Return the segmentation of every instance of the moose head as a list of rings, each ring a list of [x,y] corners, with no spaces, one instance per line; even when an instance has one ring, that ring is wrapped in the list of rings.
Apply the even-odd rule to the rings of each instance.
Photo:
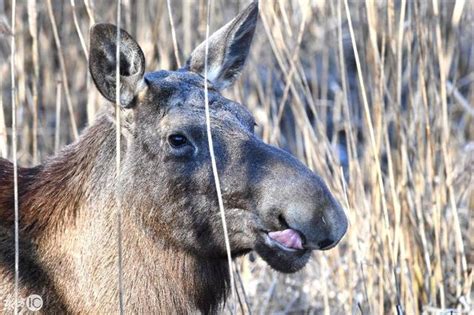
[[[110,24],[97,24],[92,28],[89,66],[96,87],[107,100],[115,103],[116,91],[116,68],[119,61],[120,77],[120,104],[123,116],[124,142],[122,169],[116,185],[119,197],[127,215],[156,242],[184,250],[198,257],[225,259],[226,251],[206,132],[204,76],[207,68],[208,93],[213,141],[227,221],[231,251],[234,257],[254,250],[273,268],[282,272],[294,272],[306,265],[312,250],[325,250],[334,247],[344,235],[348,225],[345,213],[328,189],[324,181],[289,153],[264,143],[254,132],[255,120],[246,107],[222,96],[221,91],[232,84],[239,76],[247,58],[257,23],[258,5],[253,2],[233,20],[213,34],[208,40],[208,68],[204,67],[206,43],[201,43],[192,53],[185,66],[179,70],[145,72],[145,57],[138,43],[125,30],[120,30],[120,61],[116,60],[117,27]]]

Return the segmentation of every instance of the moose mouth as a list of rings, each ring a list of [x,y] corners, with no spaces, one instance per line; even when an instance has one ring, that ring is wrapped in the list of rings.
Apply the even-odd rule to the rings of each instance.
[[[266,239],[267,243],[271,246],[277,246],[283,250],[293,252],[301,250],[304,250],[303,245],[303,241],[301,236],[299,232],[290,228],[280,231],[275,231],[267,233],[268,238]]]
[[[292,273],[297,271],[304,267],[308,261],[311,253],[311,250],[304,247],[304,238],[299,231],[287,227],[286,229],[277,231],[261,231],[260,235],[261,235],[260,239],[256,244],[254,249],[259,255],[264,260],[275,270],[286,273]]]

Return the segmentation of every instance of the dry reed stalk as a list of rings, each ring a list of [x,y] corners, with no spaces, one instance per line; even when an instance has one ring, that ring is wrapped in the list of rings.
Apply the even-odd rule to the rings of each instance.
[[[134,28],[131,21],[132,19],[132,4],[131,0],[123,0],[122,4],[123,8],[122,11],[124,11],[124,17],[123,28],[132,31]]]
[[[236,298],[235,282],[233,270],[233,266],[231,250],[228,232],[220,182],[214,148],[211,127],[211,123],[208,93],[208,63],[209,41],[209,37],[211,18],[211,0],[207,0],[206,28],[205,45],[204,77],[204,95],[206,126],[206,130],[208,142],[208,148],[210,153],[213,178],[215,185],[222,224],[228,263],[228,269],[230,282],[229,282],[231,294],[230,295],[230,300],[228,304],[231,314],[235,314],[236,310],[235,308]]]
[[[87,13],[90,21],[90,25],[96,24],[95,23],[94,5],[92,1],[93,0],[84,0],[84,4],[86,8]]]
[[[182,4],[183,30],[183,48],[185,55],[189,55],[191,53],[192,49],[193,42],[192,41],[192,19],[193,15],[192,14],[192,10],[191,1],[187,0],[184,0]]]
[[[18,162],[21,163],[26,161],[31,162],[31,141],[29,124],[26,124],[27,113],[30,112],[31,104],[31,99],[27,85],[27,75],[25,71],[26,65],[20,61],[25,60],[26,53],[25,42],[25,27],[28,24],[18,23],[16,27],[15,49],[16,53],[15,60],[15,77],[16,91],[15,95],[16,99],[16,104],[21,104],[18,107],[16,124],[17,124],[17,139],[23,139],[23,141],[17,141]]]
[[[252,315],[252,310],[249,301],[247,292],[245,288],[244,282],[243,282],[239,268],[239,264],[235,263],[233,264],[234,268],[234,273],[236,276],[237,281],[236,282],[236,286],[235,291],[236,289],[237,294],[236,294],[239,301],[240,306],[242,314],[247,314]],[[242,294],[243,298],[242,300],[241,296]]]
[[[54,147],[54,152],[58,154],[60,147],[61,117],[61,105],[62,93],[61,88],[62,84],[60,80],[57,80],[56,89],[56,109],[55,126]]]
[[[88,52],[82,32],[80,27],[79,24],[76,12],[76,9],[75,0],[70,0],[71,5],[72,9],[73,19],[75,28],[79,38],[82,50],[87,61],[88,61]]]
[[[28,13],[29,31],[32,38],[33,77],[32,85],[33,101],[33,123],[32,140],[33,164],[39,164],[38,149],[38,110],[39,94],[38,90],[40,69],[39,58],[38,35],[38,30],[37,21],[38,17],[36,0],[28,0]]]
[[[75,117],[73,104],[72,103],[69,87],[67,77],[67,73],[63,53],[61,43],[59,36],[55,18],[53,12],[51,0],[47,0],[47,7],[48,13],[52,27],[55,43],[57,50],[60,66],[61,71],[60,71],[63,88],[65,93],[66,101],[69,113],[70,121],[74,140],[78,138],[78,130]]]
[[[120,98],[121,86],[120,81],[121,77],[120,68],[121,65],[120,56],[121,23],[121,7],[122,5],[121,0],[117,0],[116,3],[116,45],[115,58],[116,62],[115,71],[115,84],[116,88],[115,99],[115,114],[116,136],[115,151],[116,149],[116,179],[119,178],[121,170],[121,139],[122,135],[121,116],[121,107]],[[117,251],[117,268],[118,290],[118,307],[120,315],[124,315],[124,299],[123,276],[123,254],[122,243],[123,239],[122,230],[122,209],[120,197],[116,196],[116,200],[117,206],[116,205]]]
[[[171,30],[172,40],[174,51],[175,58],[178,68],[181,68],[181,63],[179,53],[178,43],[177,42],[175,29],[172,10],[170,0],[167,0],[167,8],[169,21]]]
[[[7,158],[8,156],[8,136],[5,118],[3,100],[2,96],[1,98],[0,96],[0,157]],[[3,83],[4,82],[0,83],[0,89],[4,90],[3,89]]]
[[[87,82],[86,87],[88,92],[87,95],[87,120],[89,125],[91,125],[95,119],[96,109],[96,104],[97,94],[92,83],[92,79],[89,71],[87,71]],[[84,0],[84,4],[86,8],[87,13],[89,22],[88,24],[90,29],[95,23],[94,9],[92,4],[88,0]]]
[[[15,63],[16,59],[16,0],[12,0],[11,21],[11,29],[12,31],[10,49],[11,47],[10,62],[11,95],[12,139],[13,179],[14,191],[14,247],[15,251],[14,266],[14,314],[18,315],[20,306],[19,299],[19,283],[20,279],[19,258],[19,209],[18,186],[18,170],[17,147],[17,114],[16,91]]]

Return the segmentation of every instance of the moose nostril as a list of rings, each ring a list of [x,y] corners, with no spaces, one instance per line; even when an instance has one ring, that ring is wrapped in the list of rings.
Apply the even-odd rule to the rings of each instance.
[[[333,240],[329,239],[325,239],[321,241],[318,244],[320,249],[327,249],[325,248],[329,247],[334,244]]]

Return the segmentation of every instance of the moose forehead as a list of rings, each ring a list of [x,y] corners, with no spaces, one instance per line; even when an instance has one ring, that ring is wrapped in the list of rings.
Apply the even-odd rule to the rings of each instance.
[[[201,117],[202,122],[205,117],[204,113],[205,109],[205,100],[204,79],[201,75],[191,72],[185,70],[171,71],[162,70],[145,74],[145,81],[148,87],[151,102],[157,106],[156,110],[164,111],[165,115],[177,116],[180,115],[184,121],[194,117]],[[230,100],[222,96],[218,90],[209,82],[208,85],[208,98],[211,118],[217,123],[227,125],[236,123],[248,131],[252,131],[255,124],[253,116],[247,108],[236,102]]]

